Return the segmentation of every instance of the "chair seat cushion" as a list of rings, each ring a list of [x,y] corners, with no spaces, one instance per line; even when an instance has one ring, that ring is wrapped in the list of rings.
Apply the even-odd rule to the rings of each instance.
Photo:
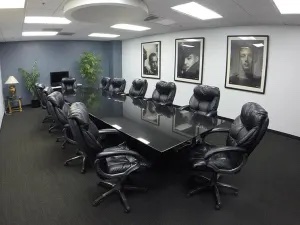
[[[194,169],[199,170],[208,170],[210,171],[215,169],[213,168],[221,169],[225,169],[229,170],[234,168],[232,164],[230,159],[226,153],[218,153],[214,155],[207,160],[204,159],[205,154],[217,146],[204,143],[203,144],[195,146],[191,153],[190,160]]]
[[[145,162],[137,160],[136,158],[131,156],[122,155],[120,156],[115,156],[106,158],[107,168],[107,173],[111,174],[115,174],[124,172],[130,168],[140,163],[140,168],[143,167],[148,167],[148,164]],[[117,146],[105,149],[104,152],[113,152],[121,150],[129,150],[128,147],[124,146],[120,145],[122,146]]]

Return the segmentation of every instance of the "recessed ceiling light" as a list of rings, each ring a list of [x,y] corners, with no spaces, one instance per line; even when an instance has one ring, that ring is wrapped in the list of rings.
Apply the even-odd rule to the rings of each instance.
[[[251,36],[248,37],[246,36],[242,37],[238,37],[242,40],[256,40],[256,38]]]
[[[119,35],[113,34],[99,33],[91,33],[91,34],[87,36],[92,37],[108,38],[115,38],[121,36]]]
[[[140,26],[128,24],[116,24],[112,26],[111,27],[111,28],[120,29],[128,30],[137,31],[143,31],[151,29],[152,28]]]
[[[22,36],[54,36],[58,34],[58,32],[49,32],[43,31],[40,31],[36,32],[22,32]]]
[[[199,4],[195,2],[190,2],[188,3],[182,4],[172,7],[170,7],[174,10],[187,15],[194,17],[198,19],[205,20],[221,18],[223,17],[219,14]]]
[[[71,21],[63,17],[51,17],[33,16],[27,16],[29,17],[25,17],[24,23],[31,24],[70,24],[71,22]]]
[[[263,47],[265,45],[262,43],[256,43],[258,44],[253,44],[254,46],[260,48],[258,47]]]
[[[300,14],[300,1],[296,0],[273,0],[274,2],[281,14]]]
[[[196,47],[191,45],[182,44],[182,46],[191,48]]]
[[[25,6],[25,0],[0,0],[0,9],[9,9],[20,8],[24,8]]]

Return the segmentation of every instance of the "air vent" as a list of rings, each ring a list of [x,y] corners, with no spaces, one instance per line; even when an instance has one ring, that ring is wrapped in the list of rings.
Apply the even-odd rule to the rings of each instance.
[[[65,36],[71,36],[75,34],[76,33],[66,32],[62,32],[58,33],[58,35]]]
[[[159,18],[158,16],[150,14],[147,18],[144,19],[144,21],[150,21],[155,20]]]
[[[63,30],[62,28],[44,28],[41,30],[46,31],[50,31],[51,33],[51,31],[55,32],[59,32]]]

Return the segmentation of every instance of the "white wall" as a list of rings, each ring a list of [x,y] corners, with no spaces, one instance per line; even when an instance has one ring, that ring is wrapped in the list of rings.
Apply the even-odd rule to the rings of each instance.
[[[298,136],[300,136],[300,105],[299,101],[300,93],[300,72],[299,68],[300,60],[300,29],[296,26],[260,26],[252,27],[235,27],[195,30],[145,37],[123,41],[122,48],[122,73],[127,82],[126,92],[128,91],[133,80],[141,77],[141,42],[161,41],[161,80],[170,81],[174,81],[175,43],[175,38],[201,37],[205,37],[203,84],[205,84],[219,87],[221,92],[221,99],[219,107],[219,115],[225,117],[234,119],[240,112],[242,105],[247,102],[251,101],[259,103],[269,112],[270,122],[270,128],[279,131]],[[264,95],[228,89],[224,88],[226,64],[227,35],[270,35],[269,50],[269,57],[267,75],[266,91]],[[173,104],[184,105],[188,104],[194,85],[178,82],[176,82],[177,88],[177,93]],[[158,80],[148,79],[149,86],[146,96],[150,97]]]
[[[2,122],[4,114],[4,108],[3,93],[2,82],[1,67],[1,61],[0,63],[0,130],[1,128]]]

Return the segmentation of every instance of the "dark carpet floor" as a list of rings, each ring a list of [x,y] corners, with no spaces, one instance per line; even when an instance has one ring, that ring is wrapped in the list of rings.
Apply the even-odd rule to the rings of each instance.
[[[90,203],[105,190],[97,186],[98,179],[92,168],[84,175],[80,175],[80,166],[63,167],[63,161],[74,155],[73,147],[70,146],[64,150],[60,150],[60,144],[55,142],[56,135],[47,132],[48,125],[40,124],[45,114],[41,109],[35,109],[25,108],[24,112],[5,116],[0,134],[0,225],[128,225],[218,225],[222,224],[235,225],[295,225],[300,223],[300,141],[295,140],[272,133],[268,133],[249,159],[248,163],[238,175],[223,178],[225,182],[235,185],[241,189],[238,197],[231,195],[222,195],[223,209],[219,211],[214,210],[214,198],[209,192],[189,198],[185,198],[186,188],[184,176],[177,171],[173,173],[169,171],[156,174],[160,183],[155,185],[145,194],[138,194],[134,193],[127,196],[132,209],[131,214],[125,214],[117,196],[108,197],[100,206],[93,208]],[[157,179],[154,175],[142,175],[150,184]],[[221,137],[213,137],[217,140]]]

